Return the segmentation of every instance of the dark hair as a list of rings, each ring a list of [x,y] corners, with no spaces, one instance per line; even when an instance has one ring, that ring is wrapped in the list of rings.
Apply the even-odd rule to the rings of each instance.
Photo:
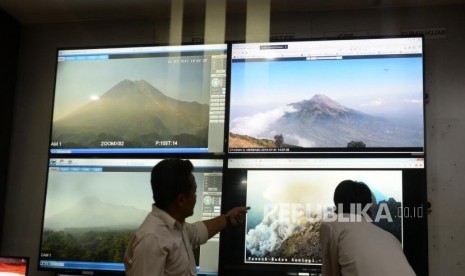
[[[351,211],[350,206],[352,204],[360,204],[362,210],[367,205],[373,202],[373,198],[372,193],[369,187],[364,183],[351,180],[344,180],[338,184],[335,190],[333,199],[337,209],[338,213],[348,213]],[[342,205],[342,211],[338,208],[341,203]]]
[[[193,165],[189,160],[175,159],[165,159],[154,166],[151,173],[151,185],[153,194],[153,198],[156,206],[161,209],[165,209],[169,204],[176,200],[177,196],[182,193],[188,193],[192,187],[189,177],[193,170]]]

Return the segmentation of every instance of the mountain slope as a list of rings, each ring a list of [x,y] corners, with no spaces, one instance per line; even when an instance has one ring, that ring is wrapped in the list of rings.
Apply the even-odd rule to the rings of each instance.
[[[111,88],[97,101],[89,103],[78,110],[55,122],[52,135],[52,141],[61,141],[63,146],[100,147],[100,141],[124,141],[126,147],[155,147],[154,140],[165,140],[178,141],[179,146],[193,147],[206,146],[208,133],[208,115],[209,109],[208,105],[195,102],[189,102],[181,101],[168,97],[144,80],[135,81],[123,80]]]
[[[324,95],[320,94],[316,94],[310,99],[288,104],[294,111],[285,113],[273,122],[269,122],[268,128],[259,135],[259,139],[272,139],[277,135],[282,134],[284,139],[283,143],[303,147],[336,148],[344,148],[348,146],[348,143],[355,141],[360,142],[368,147],[417,147],[423,145],[423,135],[422,126],[413,126],[402,121],[373,116],[344,106]],[[246,133],[239,133],[242,135],[249,135]]]

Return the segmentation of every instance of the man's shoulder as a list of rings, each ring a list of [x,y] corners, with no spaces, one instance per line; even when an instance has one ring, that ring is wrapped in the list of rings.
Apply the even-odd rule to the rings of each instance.
[[[150,213],[139,227],[137,231],[138,236],[139,235],[148,235],[152,234],[157,235],[162,235],[169,232],[169,229],[168,224],[165,223],[164,220]]]
[[[367,221],[359,221],[355,220],[351,221],[339,221],[335,220],[337,221],[323,221],[320,226],[320,231],[324,231],[336,233],[343,232],[347,234],[348,233],[354,232],[356,233],[368,231],[376,231],[378,230],[371,228],[373,227],[380,228]]]
[[[400,248],[401,246],[401,244],[397,237],[392,233],[372,223],[371,224],[371,231],[375,233],[379,238],[383,238],[387,241],[391,241],[398,245]]]

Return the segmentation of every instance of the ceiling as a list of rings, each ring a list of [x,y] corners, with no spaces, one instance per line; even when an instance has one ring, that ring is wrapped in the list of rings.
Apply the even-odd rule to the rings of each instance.
[[[18,20],[21,24],[30,24],[76,22],[91,21],[114,20],[147,19],[166,17],[170,15],[171,0],[0,0],[0,8]],[[271,0],[271,12],[312,11],[331,11],[335,10],[384,8],[460,4],[465,4],[465,0]],[[219,0],[184,0],[184,14],[193,16],[204,14],[206,1],[221,1]],[[244,12],[247,0],[227,0],[227,13]],[[269,1],[267,0],[248,0],[252,1]]]

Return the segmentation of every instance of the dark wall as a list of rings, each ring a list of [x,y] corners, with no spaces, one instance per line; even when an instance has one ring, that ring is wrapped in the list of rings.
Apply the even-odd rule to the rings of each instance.
[[[5,196],[9,158],[12,117],[16,81],[17,61],[19,41],[20,24],[0,8],[0,97],[0,127],[1,131],[0,140],[0,164],[5,164],[0,167],[0,237],[2,236],[5,205]]]

